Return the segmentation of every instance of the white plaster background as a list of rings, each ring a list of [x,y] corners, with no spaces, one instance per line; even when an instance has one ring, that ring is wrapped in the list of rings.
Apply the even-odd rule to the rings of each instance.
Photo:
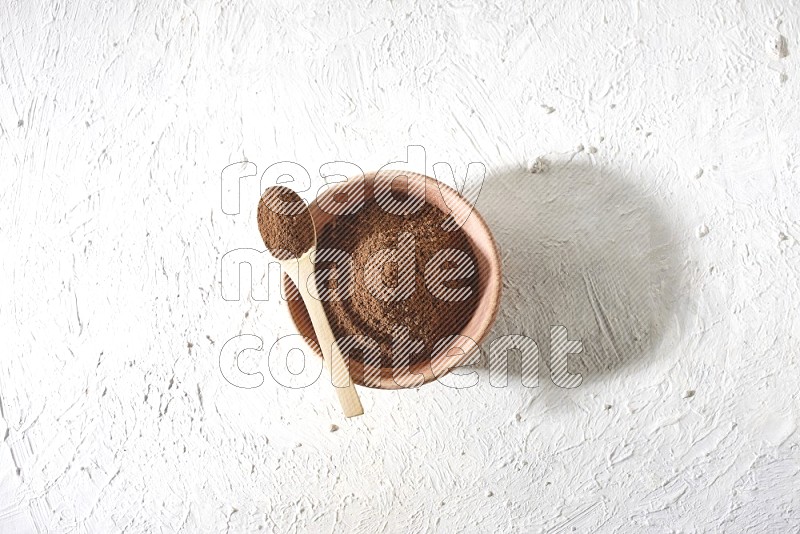
[[[6,2],[0,4],[0,237],[2,274],[0,400],[0,532],[493,532],[797,532],[800,521],[800,449],[798,445],[798,262],[800,258],[799,2],[720,1],[488,3],[332,2]],[[241,216],[226,216],[220,209],[220,170],[246,158],[262,171],[275,160],[296,160],[315,174],[321,162],[349,159],[368,171],[404,156],[408,143],[426,146],[429,164],[447,160],[462,175],[468,161],[484,161],[489,171],[478,205],[499,238],[506,271],[503,308],[492,336],[519,332],[540,338],[544,321],[556,320],[586,342],[586,381],[574,391],[555,388],[544,373],[540,387],[491,389],[485,369],[476,388],[458,391],[436,384],[405,392],[361,391],[367,415],[343,422],[327,387],[288,392],[271,382],[248,392],[229,385],[217,369],[221,344],[238,333],[253,333],[268,341],[293,330],[283,302],[223,301],[220,292],[219,258],[231,248],[261,246],[253,215],[258,194],[256,181],[245,182]],[[519,171],[542,155],[551,163],[543,173]],[[773,50],[777,36],[785,36],[787,56]]]

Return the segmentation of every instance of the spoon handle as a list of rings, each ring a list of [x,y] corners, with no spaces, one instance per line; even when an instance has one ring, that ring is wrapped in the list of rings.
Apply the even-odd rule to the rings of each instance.
[[[326,366],[331,371],[332,381],[345,416],[350,417],[362,415],[364,411],[354,384],[350,376],[347,363],[338,347],[321,301],[314,297],[311,292],[317,293],[313,264],[310,260],[309,255],[307,254],[299,259],[299,279],[296,283],[308,311]]]

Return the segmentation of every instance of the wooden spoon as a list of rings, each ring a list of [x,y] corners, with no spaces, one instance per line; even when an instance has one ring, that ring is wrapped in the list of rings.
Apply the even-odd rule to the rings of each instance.
[[[266,247],[280,263],[283,272],[287,274],[297,288],[307,309],[323,355],[324,362],[331,372],[334,384],[341,406],[346,417],[358,416],[364,413],[358,394],[349,374],[348,367],[338,347],[321,301],[312,295],[318,295],[314,265],[310,258],[316,248],[316,234],[314,224],[306,205],[300,197],[291,189],[281,186],[267,188],[259,202],[257,218],[259,230]]]

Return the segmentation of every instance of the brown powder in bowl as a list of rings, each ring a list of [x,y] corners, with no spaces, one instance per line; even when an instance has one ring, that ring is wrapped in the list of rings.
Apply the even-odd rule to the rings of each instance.
[[[447,336],[460,333],[472,316],[478,301],[478,264],[465,233],[460,229],[447,231],[441,227],[448,216],[437,208],[427,203],[414,213],[407,215],[393,215],[383,210],[371,199],[356,213],[339,216],[326,226],[319,235],[318,250],[338,249],[347,253],[352,259],[349,298],[322,300],[336,339],[354,335],[367,336],[376,342],[380,350],[381,367],[399,366],[402,357],[408,358],[404,363],[413,364],[430,359],[438,341]],[[317,260],[317,282],[321,294],[331,291],[343,291],[348,281],[333,269],[336,263],[332,257],[322,257]],[[346,355],[357,361],[375,364],[375,354],[366,358],[362,347],[342,348]],[[392,341],[395,336],[405,339],[396,354],[392,354]],[[399,261],[404,256],[410,259],[406,264]]]
[[[279,260],[286,260],[300,257],[315,244],[315,233],[313,221],[307,207],[299,195],[290,189],[282,186],[275,186],[266,189],[258,205],[257,216],[258,227],[265,245],[270,252]]]

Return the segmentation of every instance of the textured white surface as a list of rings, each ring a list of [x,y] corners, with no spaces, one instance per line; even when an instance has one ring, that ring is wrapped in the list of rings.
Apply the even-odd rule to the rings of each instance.
[[[800,70],[798,66],[800,3],[771,1],[551,2],[509,4],[374,2],[358,7],[339,2],[38,3],[7,0],[0,7],[0,240],[5,288],[1,306],[0,436],[0,532],[401,532],[405,531],[796,532],[800,523],[800,449],[798,445],[798,262],[800,258]],[[585,382],[575,390],[558,389],[543,373],[540,388],[491,388],[482,369],[479,387],[457,391],[438,384],[403,392],[362,391],[366,416],[342,421],[326,387],[289,392],[270,382],[247,392],[229,385],[218,370],[223,341],[242,332],[268,341],[294,330],[282,302],[224,301],[220,293],[219,258],[229,249],[261,246],[253,215],[258,195],[256,181],[244,182],[241,216],[226,216],[220,209],[220,172],[225,165],[247,159],[263,170],[277,160],[298,160],[314,175],[322,162],[349,159],[367,171],[403,157],[408,143],[426,146],[429,164],[447,160],[461,176],[470,161],[485,161],[489,171],[478,204],[500,242],[506,274],[503,308],[492,336],[519,333],[536,337],[545,351],[548,323],[562,324],[585,343]]]

